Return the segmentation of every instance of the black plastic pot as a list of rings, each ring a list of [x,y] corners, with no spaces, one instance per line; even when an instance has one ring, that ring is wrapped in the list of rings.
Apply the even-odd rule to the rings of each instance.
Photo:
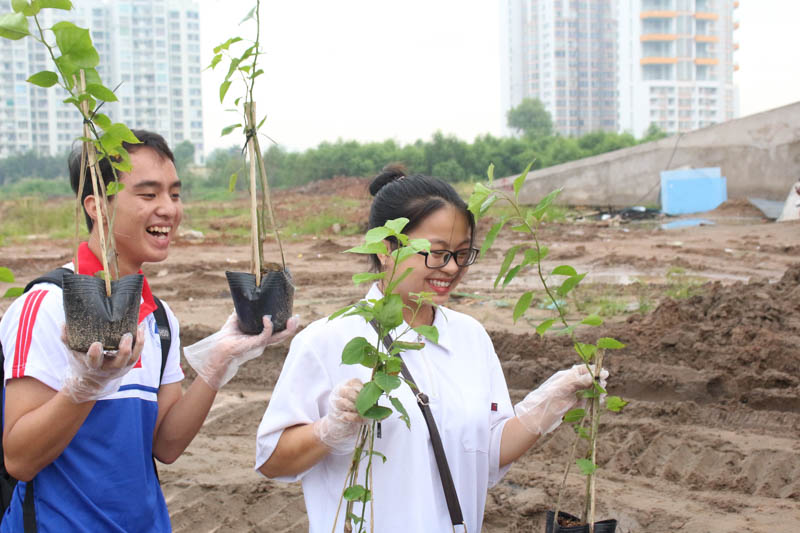
[[[589,524],[585,524],[574,526],[569,526],[565,527],[557,524],[553,525],[554,511],[548,510],[546,514],[546,533],[588,533],[590,530]],[[594,533],[614,533],[617,525],[617,520],[613,519],[594,522]],[[558,511],[559,519],[565,519],[577,522],[580,522],[580,518],[562,511]]]
[[[271,315],[273,326],[273,331],[278,332],[286,329],[286,322],[292,315],[294,287],[289,270],[263,271],[260,286],[256,287],[255,282],[255,277],[252,273],[227,271],[226,275],[239,322],[240,329],[247,334],[260,334],[263,330],[263,315]]]
[[[111,282],[112,294],[109,298],[106,293],[105,281],[99,277],[69,273],[65,273],[63,279],[63,302],[66,318],[67,341],[70,348],[76,351],[86,352],[91,344],[97,341],[101,341],[105,350],[117,350],[122,336],[126,333],[136,334],[144,275],[138,274],[129,275]]]

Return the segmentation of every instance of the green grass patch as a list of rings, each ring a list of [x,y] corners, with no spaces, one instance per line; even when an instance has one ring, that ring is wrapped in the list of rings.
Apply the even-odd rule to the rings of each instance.
[[[20,197],[16,199],[0,203],[0,218],[3,222],[0,226],[0,245],[5,244],[22,242],[35,235],[50,239],[69,239],[73,237],[75,232],[74,203],[73,199],[51,200],[45,200],[33,197]],[[80,236],[85,239],[88,235],[82,213],[81,212],[80,227]]]

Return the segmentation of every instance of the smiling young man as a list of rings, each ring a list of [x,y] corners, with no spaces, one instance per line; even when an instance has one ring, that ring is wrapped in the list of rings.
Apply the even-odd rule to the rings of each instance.
[[[126,334],[115,356],[104,355],[100,343],[94,343],[86,354],[71,351],[61,339],[65,320],[60,287],[47,283],[38,284],[12,304],[0,322],[0,339],[4,354],[5,393],[3,435],[4,462],[10,475],[20,480],[0,527],[0,532],[26,531],[25,497],[33,500],[38,531],[171,532],[170,520],[152,458],[169,464],[178,458],[200,429],[219,389],[230,377],[230,371],[268,345],[293,335],[298,320],[291,320],[285,331],[271,336],[272,326],[266,317],[264,332],[256,337],[239,332],[234,316],[213,336],[194,366],[198,376],[184,393],[181,383],[179,328],[177,319],[165,303],[172,339],[163,374],[160,336],[154,315],[156,304],[146,279],[142,291],[136,341]],[[123,189],[109,200],[116,211],[114,231],[120,276],[141,272],[142,263],[164,261],[182,218],[181,186],[170,149],[160,135],[142,130],[133,130],[140,143],[124,145],[131,155],[132,171],[119,174]],[[92,275],[102,270],[97,206],[88,189],[82,197],[90,238],[78,249],[78,273]],[[72,154],[69,170],[74,191],[80,178],[79,154]],[[114,178],[108,161],[101,162],[101,173],[105,184]],[[65,266],[74,270],[74,262]]]

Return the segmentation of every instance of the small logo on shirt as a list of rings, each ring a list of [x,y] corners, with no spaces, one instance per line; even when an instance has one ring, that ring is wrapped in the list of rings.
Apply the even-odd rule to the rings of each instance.
[[[496,412],[498,409],[498,404],[494,402],[492,402],[491,405],[491,411]]]

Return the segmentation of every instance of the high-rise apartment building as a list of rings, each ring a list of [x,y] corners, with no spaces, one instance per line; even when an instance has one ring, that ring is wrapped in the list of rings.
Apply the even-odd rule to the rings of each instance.
[[[626,131],[641,137],[652,122],[669,133],[688,131],[738,116],[738,97],[733,81],[735,44],[732,36],[736,26],[733,19],[736,0],[503,0],[501,22],[504,50],[502,60],[503,105],[505,111],[527,97],[539,98],[551,114],[556,131],[564,135],[580,135],[595,130]]]
[[[194,0],[105,0],[101,2],[73,0],[73,11],[45,9],[40,12],[42,27],[49,27],[63,19],[90,30],[93,43],[100,55],[99,74],[107,87],[114,89],[119,101],[103,104],[103,110],[113,121],[121,121],[133,128],[146,128],[162,134],[173,147],[187,139],[195,145],[195,160],[201,163],[203,156],[203,122],[202,109],[199,10]],[[76,109],[62,103],[65,93],[57,88],[39,88],[25,81],[30,75],[43,70],[53,70],[50,57],[42,45],[29,37],[18,41],[0,40],[0,157],[31,150],[50,155],[65,153],[82,130],[82,120]]]
[[[598,130],[615,131],[618,127],[618,108],[616,88],[617,70],[617,24],[615,0],[570,1],[560,0],[505,0],[503,18],[504,42],[506,46],[503,59],[503,74],[505,109],[515,106],[525,97],[540,98],[551,115],[554,127],[561,134],[575,136]]]
[[[737,67],[734,62],[734,31],[737,25],[734,21],[734,11],[739,2],[732,0],[619,0],[620,20],[619,56],[621,65],[619,83],[621,129],[641,136],[651,123],[670,133],[684,132],[738,117],[738,94],[733,82],[733,74]]]

